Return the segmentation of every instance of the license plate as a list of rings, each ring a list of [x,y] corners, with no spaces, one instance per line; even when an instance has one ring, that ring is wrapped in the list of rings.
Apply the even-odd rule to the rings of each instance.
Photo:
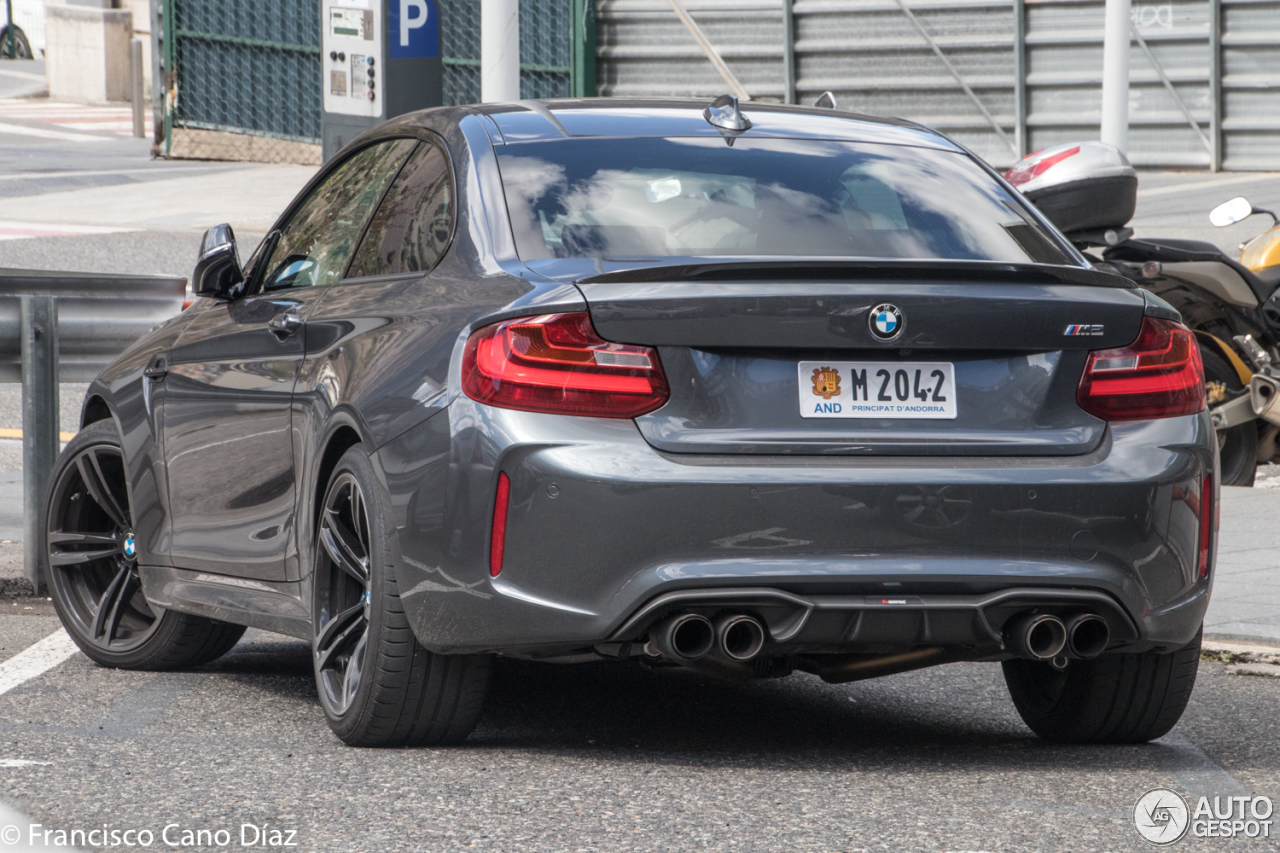
[[[799,407],[802,418],[953,419],[958,415],[953,364],[917,362],[901,363],[808,361],[799,363]]]

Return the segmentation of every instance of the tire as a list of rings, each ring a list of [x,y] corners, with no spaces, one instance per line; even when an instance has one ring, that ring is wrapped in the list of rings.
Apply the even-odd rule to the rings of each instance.
[[[473,730],[481,712],[491,676],[489,656],[436,654],[423,648],[412,632],[400,598],[387,547],[386,508],[371,461],[361,446],[356,444],[339,460],[325,489],[314,547],[313,662],[321,704],[332,731],[351,746],[384,747],[458,744]]]
[[[1253,486],[1257,468],[1258,421],[1252,420],[1217,433],[1219,446],[1221,484],[1227,486]],[[1222,356],[1202,345],[1200,349],[1211,407],[1222,401],[1225,392],[1237,393],[1244,388],[1236,373]]]
[[[1202,628],[1189,644],[1168,653],[1106,654],[1088,661],[1071,660],[1064,671],[1058,672],[1051,664],[1018,659],[1002,662],[1005,680],[1014,703],[1024,722],[1043,740],[1068,743],[1142,743],[1167,734],[1181,717],[1194,687],[1201,647]]]
[[[14,39],[15,59],[29,60],[34,58],[33,52],[24,31],[15,25],[14,30]],[[8,59],[8,24],[0,28],[0,58]]]
[[[68,443],[55,464],[41,526],[50,593],[63,626],[82,651],[98,664],[114,668],[161,671],[193,667],[208,663],[229,651],[243,635],[245,627],[150,606],[142,593],[131,523],[133,515],[118,432],[112,419],[88,425]]]

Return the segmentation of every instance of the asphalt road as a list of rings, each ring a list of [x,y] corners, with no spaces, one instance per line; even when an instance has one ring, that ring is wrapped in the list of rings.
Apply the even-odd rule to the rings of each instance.
[[[200,671],[164,675],[99,669],[80,655],[0,697],[0,789],[8,802],[48,828],[141,828],[230,829],[237,850],[242,823],[296,831],[297,849],[311,851],[576,850],[963,851],[1150,850],[1132,826],[1132,807],[1143,793],[1160,785],[1211,796],[1258,792],[1280,800],[1280,679],[1229,675],[1222,664],[1203,662],[1197,691],[1182,724],[1161,743],[1124,747],[1058,747],[1040,742],[1018,721],[996,665],[962,664],[843,686],[827,685],[807,675],[737,687],[616,665],[560,666],[509,662],[499,666],[491,702],[474,736],[460,749],[383,751],[347,749],[328,732],[316,699],[306,644],[262,634]],[[2,655],[55,629],[52,618],[0,616]],[[1179,848],[1274,851],[1276,841],[1185,839]]]
[[[1237,258],[1240,244],[1270,227],[1272,219],[1265,215],[1255,215],[1233,226],[1216,229],[1208,220],[1209,211],[1223,201],[1242,195],[1250,199],[1256,207],[1280,211],[1280,173],[1185,173],[1173,172],[1151,173],[1140,173],[1137,210],[1130,224],[1137,236],[1198,239],[1213,243]]]

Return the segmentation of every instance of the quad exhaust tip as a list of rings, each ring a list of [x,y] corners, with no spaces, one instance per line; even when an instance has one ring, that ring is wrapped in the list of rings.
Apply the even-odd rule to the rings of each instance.
[[[1097,614],[1084,612],[1062,618],[1049,614],[1028,613],[1014,618],[1005,629],[1005,645],[1012,653],[1020,658],[1043,661],[1054,661],[1056,665],[1065,666],[1068,658],[1087,660],[1095,658],[1104,652],[1110,643],[1110,631],[1107,621]]]
[[[754,658],[762,651],[765,640],[764,628],[758,620],[753,617],[745,615],[725,615],[716,619],[714,626],[716,639],[719,650],[732,660],[745,662]]]
[[[671,616],[659,623],[651,634],[655,647],[665,656],[675,661],[696,661],[711,651],[715,643],[716,635],[711,621],[702,615],[690,613],[682,613]]]
[[[1066,627],[1061,619],[1050,614],[1038,614],[1030,613],[1014,618],[1005,631],[1005,645],[1018,657],[1042,661],[1047,661],[1059,656],[1066,649],[1068,637]]]
[[[650,640],[658,653],[675,662],[689,664],[709,657],[719,660],[722,664],[735,666],[749,662],[760,654],[765,645],[765,630],[760,621],[751,616],[743,614],[723,614],[713,622],[706,617],[696,613],[676,613],[659,622],[650,632]]]
[[[1110,636],[1109,627],[1106,621],[1097,615],[1089,613],[1081,613],[1068,618],[1064,623],[1067,634],[1067,650],[1071,657],[1086,660],[1094,658],[1101,654],[1109,646]]]

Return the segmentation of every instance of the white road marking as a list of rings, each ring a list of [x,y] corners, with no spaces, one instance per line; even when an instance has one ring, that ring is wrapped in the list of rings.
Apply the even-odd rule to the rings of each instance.
[[[131,231],[136,229],[96,225],[62,224],[0,220],[0,240],[107,234]]]
[[[42,82],[46,81],[46,75],[14,70],[4,69],[0,69],[0,76],[11,77]]]
[[[6,174],[0,174],[0,181],[17,180],[52,180],[66,178],[77,178],[125,175],[134,175],[157,176],[157,179],[163,179],[171,174],[175,177],[182,177],[183,173],[217,171],[222,164],[210,163],[202,165],[182,166],[170,165],[109,170],[50,172],[17,172]]]
[[[68,846],[55,847],[52,843],[46,845],[44,837],[37,837],[38,844],[32,846],[30,842],[29,827],[34,822],[26,815],[0,801],[0,849],[7,853],[34,853],[51,849],[55,849],[76,853],[81,849]]]
[[[45,766],[52,765],[54,762],[44,761],[40,761],[20,759],[0,759],[0,768],[18,768],[32,766]]]
[[[36,128],[20,125],[0,122],[0,135],[20,135],[74,142],[101,143],[103,137],[81,134],[77,134]]]
[[[101,105],[81,105],[19,99],[0,99],[0,120],[21,119],[32,120],[51,124],[66,130],[82,130],[119,136],[133,136],[132,107],[116,107]],[[146,136],[151,137],[153,114],[148,108],[145,112]]]
[[[1209,757],[1196,745],[1179,732],[1175,731],[1153,742],[1162,745],[1173,754],[1161,762],[1193,799],[1205,796],[1252,796],[1253,792],[1243,785]]]
[[[3,694],[29,680],[57,666],[77,652],[78,648],[66,632],[60,629],[37,643],[0,664],[0,694]]]

